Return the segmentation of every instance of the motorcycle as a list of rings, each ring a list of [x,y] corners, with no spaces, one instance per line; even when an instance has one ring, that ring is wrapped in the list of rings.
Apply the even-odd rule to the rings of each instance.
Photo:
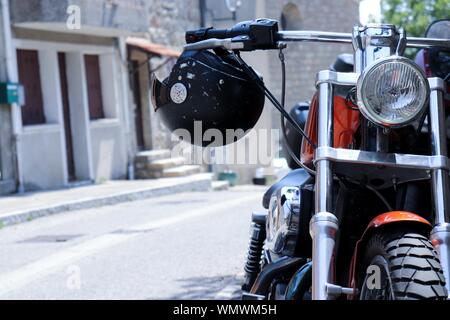
[[[290,130],[286,144],[290,155],[299,167],[269,188],[263,198],[264,212],[253,212],[242,299],[273,300],[291,300],[378,299],[389,300],[448,299],[450,290],[450,220],[449,179],[450,161],[447,154],[449,139],[447,125],[450,115],[447,92],[449,82],[448,65],[450,21],[437,21],[429,30],[442,30],[431,37],[407,37],[404,30],[388,24],[356,26],[351,33],[312,31],[280,31],[276,20],[260,19],[240,23],[230,29],[204,28],[187,32],[185,52],[198,52],[212,50],[228,64],[237,67],[251,79],[253,91],[260,90],[282,115],[282,130],[286,137],[286,119]],[[339,56],[333,68],[317,72],[317,90],[308,106],[302,106],[302,124],[284,109],[284,91],[280,103],[264,84],[261,78],[240,56],[240,51],[279,50],[285,88],[285,67],[282,50],[291,42],[347,43],[353,46],[353,56]],[[179,76],[173,82],[153,80],[153,97],[157,112],[163,109],[161,100],[174,100],[176,109],[189,99],[191,84],[182,85],[183,77]],[[425,57],[422,67],[404,56],[405,48],[419,48]],[[440,58],[441,63],[428,60],[430,53]],[[168,122],[171,118],[163,115],[163,121]],[[435,66],[434,72],[429,70],[430,64]],[[297,141],[294,147],[290,141]]]

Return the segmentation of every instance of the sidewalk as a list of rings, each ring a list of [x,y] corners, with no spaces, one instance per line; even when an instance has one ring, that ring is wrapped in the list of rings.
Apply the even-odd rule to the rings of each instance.
[[[8,196],[0,198],[0,228],[6,226],[28,221],[40,217],[69,211],[92,208],[154,197],[181,192],[194,191],[207,191],[212,189],[212,178],[211,174],[205,173],[186,177],[174,178],[166,178],[151,180],[116,181],[111,181],[101,184],[49,191],[33,192]]]

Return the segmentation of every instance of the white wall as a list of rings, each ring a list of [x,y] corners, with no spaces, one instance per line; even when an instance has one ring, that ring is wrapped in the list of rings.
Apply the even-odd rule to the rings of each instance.
[[[26,190],[56,188],[68,186],[67,162],[62,104],[57,53],[66,52],[66,66],[68,82],[70,111],[76,176],[78,180],[103,181],[103,180],[126,177],[127,169],[127,160],[126,145],[124,137],[125,127],[121,114],[126,110],[120,98],[123,87],[117,72],[121,62],[120,57],[112,46],[98,46],[19,39],[15,39],[14,43],[16,49],[38,50],[45,113],[47,123],[39,125],[22,126],[20,143],[22,148],[23,170]],[[105,119],[90,121],[89,114],[84,62],[84,54],[100,54],[100,62]]]
[[[76,176],[78,180],[93,180],[92,156],[91,139],[89,120],[88,98],[87,94],[86,77],[84,65],[84,58],[82,52],[68,52],[66,55],[66,65],[69,95],[70,115],[73,144],[73,152]]]
[[[60,155],[65,151],[61,148],[61,130],[59,125],[38,125],[36,126],[29,126],[25,127],[21,135],[22,150],[24,179],[24,186],[26,190],[48,189],[61,187],[66,177],[64,165]]]
[[[120,123],[115,119],[104,119],[91,122],[92,151],[94,178],[96,182],[101,182],[110,179],[126,179],[127,154],[124,146],[124,141]]]

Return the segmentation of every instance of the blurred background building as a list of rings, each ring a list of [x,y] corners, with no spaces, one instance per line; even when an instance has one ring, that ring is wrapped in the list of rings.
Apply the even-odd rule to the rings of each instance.
[[[359,23],[359,0],[314,0],[273,0],[269,1],[259,0],[224,1],[204,0],[202,5],[203,11],[203,20],[206,26],[212,25],[217,27],[226,28],[235,22],[255,19],[262,17],[275,19],[280,21],[280,28],[284,30],[314,30],[344,32],[351,32],[353,26]],[[339,53],[352,52],[351,46],[319,43],[290,43],[285,51],[287,71],[286,80],[286,108],[290,110],[296,103],[310,100],[315,90],[315,78],[318,71],[329,68]],[[262,51],[243,54],[244,59],[262,74],[266,85],[278,99],[281,95],[281,66],[277,51]],[[231,165],[219,166],[217,170],[229,169],[237,172],[241,183],[249,183],[258,167],[265,167],[267,176],[272,174],[273,164],[269,166],[263,164],[251,165]],[[255,129],[280,129],[280,113],[266,100],[265,109]],[[261,150],[264,146],[260,142],[257,147],[261,153],[270,154],[273,159],[282,155],[279,153],[281,135],[275,135],[268,141],[267,150]],[[239,141],[234,145],[225,148],[232,149],[237,149],[236,153],[242,153],[247,146],[245,141]]]
[[[200,171],[200,166],[186,164],[185,160],[170,158],[171,138],[154,112],[149,94],[150,76],[155,73],[160,79],[167,75],[181,51],[186,30],[203,26],[229,27],[238,21],[266,17],[280,20],[282,29],[312,29],[349,32],[359,18],[359,0],[291,0],[219,0],[26,0],[0,0],[0,83],[21,83],[24,88],[25,103],[22,107],[16,103],[0,105],[0,193],[28,190],[50,189],[115,179],[187,175]],[[310,99],[314,89],[314,79],[317,71],[328,67],[339,53],[350,51],[349,47],[332,45],[294,44],[286,50],[288,71],[287,80],[287,106]],[[256,52],[244,56],[263,76],[267,86],[279,97],[281,76],[278,52]],[[241,182],[250,182],[258,165],[228,165],[214,167],[218,171],[229,169],[237,172]],[[279,128],[279,114],[267,103],[257,128]],[[278,157],[278,149],[271,153]]]

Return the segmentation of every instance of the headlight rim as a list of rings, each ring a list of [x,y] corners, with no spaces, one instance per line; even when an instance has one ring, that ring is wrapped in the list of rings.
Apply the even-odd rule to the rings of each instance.
[[[390,56],[388,57],[380,58],[365,68],[359,77],[357,83],[357,104],[360,111],[366,119],[378,126],[385,128],[398,128],[406,126],[417,120],[424,112],[429,99],[430,92],[430,88],[427,77],[425,73],[420,66],[410,59],[402,56]],[[373,111],[364,104],[364,100],[362,96],[362,88],[369,73],[380,65],[392,62],[397,62],[406,64],[418,71],[423,81],[426,92],[425,93],[423,102],[420,111],[406,121],[400,123],[394,122],[383,121],[376,115],[374,115]]]

